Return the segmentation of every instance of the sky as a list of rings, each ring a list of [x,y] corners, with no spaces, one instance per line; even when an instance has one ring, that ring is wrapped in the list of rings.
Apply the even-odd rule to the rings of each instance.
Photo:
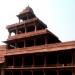
[[[6,26],[9,25],[14,24],[12,23],[16,23],[18,22],[18,18],[15,16],[18,15],[24,8],[25,10],[25,7],[29,5],[34,11],[34,12],[39,19],[41,20],[46,24],[47,24],[49,30],[55,34],[62,42],[68,41],[72,41],[75,40],[75,0],[0,0],[0,44],[4,44],[1,42],[7,40],[8,36],[8,31],[6,30]]]

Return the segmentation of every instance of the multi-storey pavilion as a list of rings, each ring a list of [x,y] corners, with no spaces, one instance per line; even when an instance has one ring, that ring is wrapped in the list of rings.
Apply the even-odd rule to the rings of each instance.
[[[19,22],[11,25],[8,25],[7,27],[9,34],[8,39],[5,41],[3,41],[7,44],[5,48],[3,49],[6,49],[3,54],[4,54],[3,56],[4,60],[2,59],[0,59],[4,61],[1,61],[1,75],[73,75],[75,74],[75,70],[74,66],[75,62],[75,43],[74,41],[68,42],[63,42],[63,43],[51,32],[47,29],[47,25],[45,24],[36,17],[32,9],[28,6],[29,7],[25,7],[27,8],[25,9],[18,15],[16,16],[19,18]]]

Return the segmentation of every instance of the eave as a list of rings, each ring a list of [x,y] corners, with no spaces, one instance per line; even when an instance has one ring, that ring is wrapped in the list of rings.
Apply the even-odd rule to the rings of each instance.
[[[47,25],[46,25],[41,21],[37,18],[36,17],[32,19],[29,19],[25,21],[22,22],[9,25],[8,24],[6,28],[10,30],[10,29],[14,29],[18,26],[28,25],[26,24],[29,23],[27,24],[31,23],[30,24],[32,23],[37,23],[35,22],[43,24],[45,28],[46,27],[47,29]]]

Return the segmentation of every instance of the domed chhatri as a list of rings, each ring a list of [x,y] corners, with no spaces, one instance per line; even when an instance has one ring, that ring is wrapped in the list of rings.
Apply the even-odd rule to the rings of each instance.
[[[20,12],[20,14],[24,14],[28,12],[32,12],[33,14],[33,9],[29,6],[28,5],[25,9],[24,8],[22,12]]]
[[[19,13],[21,14],[17,15],[18,18],[24,20],[26,20],[30,18],[35,17],[33,10],[31,7],[27,6],[24,10],[23,8],[23,11]]]

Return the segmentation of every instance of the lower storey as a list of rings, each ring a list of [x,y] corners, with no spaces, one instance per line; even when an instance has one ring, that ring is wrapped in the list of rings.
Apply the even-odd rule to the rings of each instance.
[[[72,69],[61,69],[55,70],[57,69],[51,70],[53,69],[43,70],[39,69],[41,70],[13,70],[9,69],[11,70],[4,70],[2,74],[0,75],[74,75],[75,73],[75,71]]]

